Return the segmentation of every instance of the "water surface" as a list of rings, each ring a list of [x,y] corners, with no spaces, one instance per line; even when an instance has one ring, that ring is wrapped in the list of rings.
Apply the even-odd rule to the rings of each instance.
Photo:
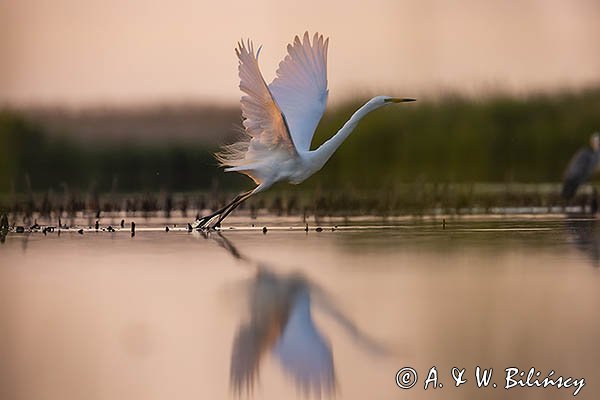
[[[187,232],[181,223],[166,233],[164,220],[140,220],[133,238],[128,225],[114,233],[86,228],[82,235],[72,229],[49,233],[10,233],[0,248],[0,315],[2,323],[0,334],[0,394],[6,399],[190,399],[331,397],[347,399],[381,398],[454,399],[470,398],[571,399],[574,389],[504,388],[505,367],[536,368],[542,379],[553,369],[556,376],[586,378],[578,398],[597,398],[600,393],[600,324],[597,317],[600,304],[600,225],[594,220],[520,218],[448,219],[444,230],[441,219],[321,221],[322,232],[287,219],[231,220],[235,228],[216,233]],[[419,373],[418,383],[410,390],[399,389],[395,381],[396,371],[409,366]],[[494,368],[492,381],[499,387],[476,388],[474,367]],[[423,390],[423,384],[432,365],[437,369],[443,388]],[[455,389],[450,373],[452,367],[466,368],[466,383]]]

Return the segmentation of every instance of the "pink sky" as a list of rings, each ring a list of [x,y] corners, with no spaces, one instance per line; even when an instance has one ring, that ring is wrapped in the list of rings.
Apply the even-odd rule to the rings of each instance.
[[[18,1],[0,0],[0,104],[20,105],[35,104],[64,104],[74,106],[117,103],[143,103],[185,101],[232,103],[238,100],[237,63],[233,49],[239,37],[250,37],[264,46],[260,61],[266,81],[272,80],[278,61],[285,55],[285,45],[298,33],[317,30],[330,37],[329,58],[330,99],[336,101],[358,94],[376,93],[418,97],[433,95],[441,91],[454,90],[473,95],[492,88],[518,93],[559,88],[576,88],[600,83],[600,2],[593,0],[538,0],[504,1],[480,0],[448,1],[353,0],[287,2],[271,0],[243,1],[175,1],[165,2],[101,0],[24,0]]]

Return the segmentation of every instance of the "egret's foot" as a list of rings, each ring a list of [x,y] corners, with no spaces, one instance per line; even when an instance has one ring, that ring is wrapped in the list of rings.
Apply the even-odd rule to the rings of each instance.
[[[221,226],[219,219],[220,215],[213,217],[205,226],[205,229],[210,230],[218,230],[222,227]]]
[[[220,228],[220,223],[218,220],[220,214],[212,215],[201,218],[197,220],[191,225],[193,229],[198,230],[204,231],[215,230]]]
[[[213,218],[208,217],[204,217],[197,220],[193,223],[191,225],[193,230],[206,230],[210,221]]]
[[[191,224],[192,229],[197,230],[202,230],[206,222],[206,219],[204,218],[200,218]]]

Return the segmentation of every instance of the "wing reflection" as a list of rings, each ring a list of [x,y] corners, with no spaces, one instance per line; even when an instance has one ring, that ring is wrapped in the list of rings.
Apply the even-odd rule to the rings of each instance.
[[[249,283],[248,298],[249,311],[247,319],[239,327],[233,343],[230,372],[230,384],[234,393],[251,392],[258,378],[261,361],[268,352],[274,356],[278,364],[303,395],[317,397],[334,394],[336,386],[333,357],[331,344],[318,328],[313,319],[311,310],[315,307],[337,322],[358,345],[375,354],[383,354],[385,349],[362,333],[336,306],[323,289],[300,274],[281,275],[276,273],[267,265],[254,262],[243,256],[228,239],[220,234],[210,236],[233,256],[256,267],[258,271]]]
[[[280,277],[268,271],[263,267],[259,267],[259,271],[251,283],[250,294],[248,299],[250,307],[248,320],[240,326],[234,341],[231,360],[230,383],[234,392],[251,391],[258,374],[261,359],[267,352],[272,351],[282,368],[292,379],[302,392],[319,394],[333,392],[335,384],[333,361],[331,347],[316,327],[312,318],[310,288],[306,280],[298,276]]]

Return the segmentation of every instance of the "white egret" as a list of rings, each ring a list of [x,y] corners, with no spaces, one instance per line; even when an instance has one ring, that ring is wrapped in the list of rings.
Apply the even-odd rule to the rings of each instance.
[[[288,54],[280,63],[273,82],[267,85],[259,69],[258,58],[261,48],[255,53],[253,43],[241,41],[236,49],[239,65],[240,88],[243,93],[241,103],[244,131],[243,136],[238,142],[225,146],[216,156],[221,166],[228,172],[238,172],[249,176],[257,185],[254,189],[240,194],[226,206],[197,220],[193,226],[198,229],[218,227],[224,218],[249,197],[265,190],[277,182],[284,181],[294,184],[299,184],[321,169],[338,148],[345,141],[361,119],[372,111],[389,104],[414,101],[414,99],[385,96],[374,97],[356,111],[337,133],[315,150],[310,150],[312,138],[325,109],[328,95],[327,80],[327,58],[328,40],[316,32],[311,41],[307,31],[302,40],[297,35],[287,47]]]

